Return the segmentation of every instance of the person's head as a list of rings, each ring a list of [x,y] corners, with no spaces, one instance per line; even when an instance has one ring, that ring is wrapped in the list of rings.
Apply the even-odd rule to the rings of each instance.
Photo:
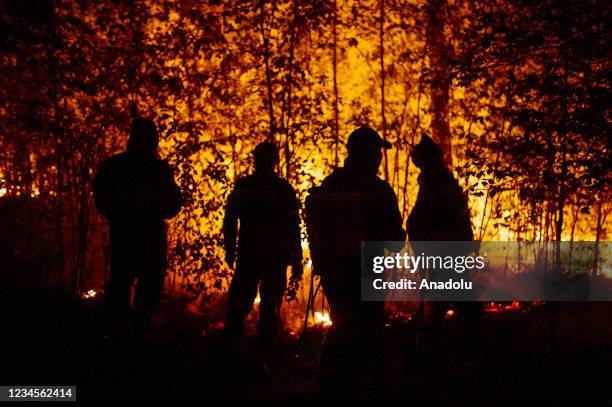
[[[381,149],[390,149],[392,145],[387,141],[383,140],[376,131],[368,127],[360,127],[352,132],[349,137],[347,142],[348,158],[353,165],[356,165],[375,173],[377,172],[382,160],[383,155]]]
[[[414,147],[411,153],[411,157],[415,166],[421,169],[437,168],[441,168],[445,167],[443,153],[440,147],[425,133],[422,134],[420,142]]]
[[[154,122],[150,119],[142,117],[137,117],[132,122],[131,129],[127,147],[128,152],[142,156],[153,157],[157,155],[158,141],[158,134]]]
[[[270,142],[260,142],[255,148],[253,152],[254,161],[255,167],[255,172],[259,174],[268,174],[274,172],[274,168],[277,163],[279,159],[278,151],[274,144]]]

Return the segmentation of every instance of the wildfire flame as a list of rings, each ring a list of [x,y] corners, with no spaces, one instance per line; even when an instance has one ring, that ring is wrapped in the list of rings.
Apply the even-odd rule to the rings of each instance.
[[[494,312],[513,311],[521,309],[522,307],[521,303],[518,301],[514,301],[510,304],[504,304],[493,302],[486,303],[484,307],[485,312]]]
[[[322,313],[322,312],[317,311],[314,313],[314,317],[315,323],[320,324],[324,327],[328,327],[332,325],[333,322],[332,322],[328,313],[326,312]]]
[[[91,299],[97,296],[97,291],[93,289],[90,289],[82,294],[82,298],[85,299]]]

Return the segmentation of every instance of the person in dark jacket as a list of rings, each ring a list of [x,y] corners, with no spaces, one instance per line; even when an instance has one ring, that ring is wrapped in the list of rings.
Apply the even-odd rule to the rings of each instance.
[[[442,149],[425,133],[411,153],[411,157],[415,165],[421,171],[418,177],[419,189],[416,202],[408,218],[406,226],[410,241],[472,241],[474,237],[472,231],[469,211],[466,196],[451,172],[444,163]]]
[[[474,240],[468,204],[465,194],[450,170],[445,166],[442,150],[427,134],[423,134],[421,139],[410,154],[415,165],[421,171],[418,177],[419,189],[416,201],[407,220],[406,228],[411,245],[417,254],[425,251],[427,255],[458,256],[465,256],[472,250],[477,249],[477,245],[468,243]],[[459,318],[472,321],[477,318],[482,309],[479,303],[468,301],[462,301],[455,304]],[[446,301],[433,301],[432,319],[436,322],[443,321],[450,304]],[[427,278],[431,280],[442,278],[445,274],[439,270],[421,270],[430,274]],[[439,243],[422,247],[418,242],[448,242],[455,242],[447,245]],[[469,278],[469,273],[464,273],[463,278]],[[430,250],[443,252],[436,253]]]
[[[358,396],[370,397],[370,401],[380,394],[381,360],[380,353],[382,329],[384,325],[384,302],[365,302],[361,300],[361,241],[386,241],[389,251],[400,251],[404,246],[406,234],[403,228],[396,195],[390,185],[378,177],[377,173],[382,160],[382,149],[391,148],[391,144],[383,140],[376,131],[368,127],[361,127],[352,132],[347,141],[348,156],[343,167],[335,169],[323,182],[321,186],[312,190],[310,199],[312,204],[308,219],[311,248],[315,270],[321,277],[322,288],[329,303],[332,324],[326,336],[321,354],[321,383],[323,395],[333,404],[341,401],[348,404]]]
[[[181,192],[174,180],[170,166],[157,157],[158,133],[152,120],[138,117],[132,123],[127,151],[110,157],[101,164],[93,183],[94,198],[97,209],[110,223],[110,273],[105,294],[105,316],[106,326],[111,336],[123,335],[131,313],[130,299],[132,284],[137,280],[134,302],[135,329],[138,334],[145,333],[148,327],[149,319],[159,302],[164,282],[166,267],[166,247],[167,243],[165,219],[170,219],[178,214],[182,205]]]
[[[288,182],[275,174],[275,166],[278,161],[278,151],[272,143],[264,142],[257,145],[253,152],[255,168],[254,173],[238,180],[229,196],[226,208],[223,226],[226,262],[232,268],[236,262],[235,272],[229,288],[228,299],[228,309],[224,331],[235,338],[241,336],[244,331],[244,320],[252,308],[259,289],[260,297],[258,328],[262,345],[268,345],[276,338],[280,328],[280,310],[286,285],[287,266],[292,266],[292,277],[298,281],[302,277],[302,257],[299,212],[300,205],[294,190]]]

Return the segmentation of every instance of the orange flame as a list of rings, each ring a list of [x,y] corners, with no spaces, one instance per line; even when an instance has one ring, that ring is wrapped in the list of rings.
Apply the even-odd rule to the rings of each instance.
[[[332,325],[333,323],[330,318],[329,314],[326,312],[322,312],[316,311],[314,314],[314,320],[316,324],[320,324],[324,327],[328,327]]]
[[[98,293],[93,289],[91,289],[83,293],[81,297],[84,299],[91,299],[97,296]]]

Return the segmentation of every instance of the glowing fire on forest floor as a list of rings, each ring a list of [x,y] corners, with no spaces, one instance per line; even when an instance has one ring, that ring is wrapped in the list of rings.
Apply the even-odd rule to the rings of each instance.
[[[503,303],[489,302],[485,303],[484,307],[484,311],[487,312],[495,313],[507,311],[515,311],[520,309],[523,307],[520,301],[513,301],[509,304]]]
[[[98,292],[97,291],[93,289],[90,289],[82,293],[81,298],[86,300],[95,298],[98,294]]]
[[[333,323],[330,318],[329,313],[316,311],[315,313],[314,311],[314,323],[318,325],[320,325],[325,328],[331,326]]]
[[[523,302],[516,300],[511,302],[488,302],[482,303],[482,310],[486,313],[500,314],[505,313],[509,313],[517,311],[528,312],[534,308],[546,304],[542,301],[533,301]],[[400,326],[417,323],[419,318],[418,311],[396,311],[388,314],[385,323],[385,327]],[[310,312],[307,321],[307,329],[326,329],[332,326],[333,322],[327,309],[323,309],[318,311]],[[293,314],[284,322],[286,332],[292,337],[297,337],[304,328],[304,318],[303,314]],[[206,336],[211,332],[217,331],[223,329],[223,321],[218,321],[210,324],[207,328],[202,331],[201,335]],[[444,318],[448,321],[461,317],[461,311],[451,307],[444,312]],[[90,299],[100,294],[94,290],[90,290],[82,294],[82,298],[86,299]],[[251,323],[256,322],[259,316],[257,308],[255,308],[255,312],[251,317]],[[259,293],[254,301],[255,305],[259,305],[261,301]],[[425,313],[422,317],[425,321],[429,320]]]

